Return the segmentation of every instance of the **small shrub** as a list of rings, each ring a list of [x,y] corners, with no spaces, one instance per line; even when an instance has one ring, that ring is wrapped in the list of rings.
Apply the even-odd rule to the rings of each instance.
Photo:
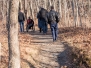
[[[71,53],[73,65],[77,68],[81,68],[81,66],[84,66],[86,68],[90,68],[91,66],[91,60],[88,56],[86,51],[81,50],[75,47],[76,48],[73,48]]]

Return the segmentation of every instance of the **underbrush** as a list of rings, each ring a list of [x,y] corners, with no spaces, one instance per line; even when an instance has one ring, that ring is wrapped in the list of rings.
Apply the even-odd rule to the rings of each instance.
[[[71,54],[70,55],[72,59],[71,58],[72,63],[72,67],[77,68],[91,68],[91,58],[89,54],[87,53],[90,51],[81,50],[83,49],[78,49],[77,47],[73,47],[71,53],[70,51]]]
[[[69,45],[69,47],[72,49],[69,49],[70,54],[70,58],[71,66],[73,68],[91,68],[91,29],[76,28],[63,28],[65,29],[61,29],[60,32],[60,37],[61,41],[65,41],[70,44]]]

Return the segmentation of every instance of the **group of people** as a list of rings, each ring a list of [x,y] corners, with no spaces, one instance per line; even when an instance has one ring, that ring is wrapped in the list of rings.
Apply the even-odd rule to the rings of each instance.
[[[20,25],[20,32],[24,32],[24,23],[25,19],[24,14],[21,9],[18,15],[18,21]],[[28,16],[26,27],[26,29],[27,33],[29,29],[32,29],[33,30],[34,23],[33,19],[32,19],[29,17]]]
[[[59,19],[59,15],[58,12],[55,11],[53,6],[51,6],[51,10],[49,12],[45,9],[41,7],[40,8],[40,9],[37,15],[38,21],[38,25],[40,33],[43,32],[43,34],[47,34],[48,26],[47,28],[48,23],[50,26],[53,38],[53,42],[57,40],[58,30],[58,25],[57,25],[59,21],[60,17]],[[25,21],[24,15],[21,11],[20,13],[19,11],[18,20],[20,24],[20,31],[23,32],[24,30],[24,19]],[[29,27],[30,28],[34,26],[34,21],[29,17],[27,21],[26,31],[28,31]],[[33,29],[34,28],[32,28],[32,29]]]
[[[43,30],[43,34],[47,34],[47,24],[51,25],[50,26],[53,38],[53,41],[57,40],[58,31],[58,27],[57,23],[58,23],[60,18],[59,17],[59,13],[55,11],[53,6],[51,6],[51,10],[49,12],[45,9],[40,7],[40,9],[37,15],[38,21],[38,26],[40,30],[41,33]]]

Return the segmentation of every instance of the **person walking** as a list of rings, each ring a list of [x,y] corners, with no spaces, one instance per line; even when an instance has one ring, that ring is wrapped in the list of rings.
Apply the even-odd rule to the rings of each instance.
[[[20,25],[20,32],[24,32],[24,23],[25,19],[24,14],[21,9],[18,15],[18,21]]]
[[[44,35],[45,34],[47,33],[47,21],[48,23],[47,15],[48,11],[46,9],[42,8],[41,8],[37,16],[39,24],[39,25],[41,28],[40,29],[40,33],[42,30]]]
[[[42,31],[42,24],[40,14],[41,7],[39,7],[39,12],[37,13],[38,25],[38,27],[41,34]]]
[[[51,6],[51,9],[49,13],[48,14],[48,20],[50,23],[51,30],[53,38],[53,42],[57,40],[58,32],[58,28],[59,16],[57,12],[55,11],[53,6]]]

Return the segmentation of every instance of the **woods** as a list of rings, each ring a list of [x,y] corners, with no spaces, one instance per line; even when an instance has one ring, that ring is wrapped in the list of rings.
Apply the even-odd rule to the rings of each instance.
[[[87,0],[20,0],[19,3],[19,8],[22,9],[26,16],[27,17],[31,16],[35,21],[36,19],[36,15],[39,9],[39,5],[40,6],[48,10],[50,10],[50,6],[53,5],[54,5],[55,10],[61,14],[61,23],[60,21],[61,26],[66,27],[74,27],[72,26],[79,27],[90,27],[90,24],[91,20],[90,22],[91,12],[90,14],[91,10],[91,1],[89,0],[85,1]],[[1,12],[0,12],[2,16],[2,18],[5,18],[6,16],[7,11],[8,7],[7,2],[8,4],[7,0],[1,0],[1,4],[0,4],[2,7],[0,8],[1,10]]]
[[[56,65],[61,67],[60,59],[61,49],[62,48],[64,48],[64,51],[61,52],[64,54],[68,46],[71,45],[73,46],[68,48],[70,48],[72,49],[72,53],[71,54],[72,58],[72,62],[71,63],[74,61],[73,67],[76,62],[80,68],[82,64],[82,66],[85,67],[88,66],[88,68],[91,67],[91,62],[90,58],[88,62],[88,60],[83,61],[83,59],[79,60],[81,55],[82,59],[84,55],[84,49],[83,51],[81,50],[85,48],[84,47],[88,46],[89,53],[88,51],[85,51],[88,55],[90,52],[90,47],[91,49],[90,43],[91,41],[90,34],[91,36],[90,32],[91,30],[87,28],[91,28],[91,0],[0,0],[0,20],[3,25],[2,28],[7,28],[5,36],[6,35],[8,39],[8,50],[6,50],[9,54],[8,58],[9,60],[3,63],[8,62],[8,68],[23,68],[23,62],[25,62],[28,64],[29,68],[34,68],[32,67],[39,68],[44,68],[42,67],[51,68],[56,68]],[[35,32],[35,33],[30,32],[26,34],[26,32],[23,34],[19,34],[18,15],[18,13],[20,9],[23,10],[24,14],[26,19],[28,19],[29,15],[34,21],[36,26],[37,24],[38,26],[37,19],[37,14],[39,10],[39,7],[42,7],[50,11],[50,6],[51,6],[53,5],[55,10],[60,13],[60,21],[58,27],[60,28],[60,27],[64,29],[60,29],[59,30],[59,41],[56,42],[58,43],[51,43],[49,36],[50,36],[50,31],[48,35],[44,36],[43,36],[36,31]],[[42,36],[43,37],[44,37],[42,41],[41,43],[40,41]],[[77,49],[77,47],[74,48],[74,44],[76,47],[77,45],[79,46]],[[46,53],[46,57],[45,59],[44,53]],[[37,46],[34,44],[31,43],[37,43]],[[59,46],[58,44],[62,45],[64,47]],[[49,59],[50,57],[48,56],[52,56],[51,59]],[[65,56],[61,56],[62,59]],[[88,59],[86,55],[85,60],[86,59]],[[71,68],[70,65],[69,63],[69,68]],[[49,45],[46,47],[47,43]],[[77,58],[74,58],[74,54],[75,56]],[[79,37],[80,35],[81,34],[81,38]],[[51,44],[54,46],[48,46],[51,45]],[[4,33],[3,31],[2,29],[2,33]],[[82,32],[82,33],[78,33],[78,32]],[[55,59],[55,55],[56,57],[56,61]],[[83,48],[78,48],[80,47],[82,47]],[[56,44],[57,46],[57,47],[55,46]],[[57,48],[61,47],[60,48],[60,49]],[[44,49],[44,50],[41,49],[45,48]],[[55,53],[55,54],[52,53],[56,52]],[[4,60],[2,59],[1,59],[2,61]],[[27,67],[28,66],[24,67],[27,68]],[[3,45],[2,46],[5,48]],[[55,48],[50,48],[53,47]],[[53,52],[50,51],[52,50]],[[84,36],[86,35],[86,37]],[[37,42],[36,40],[37,38]],[[66,45],[67,47],[65,47]],[[6,55],[5,57],[7,57]],[[37,55],[37,59],[36,57]],[[77,62],[79,61],[79,63]],[[85,65],[86,62],[86,66]],[[26,20],[25,21],[26,23]],[[2,36],[3,38],[3,35]],[[85,37],[85,40],[84,38]],[[47,48],[48,47],[48,50]],[[45,60],[46,59],[48,60]]]

